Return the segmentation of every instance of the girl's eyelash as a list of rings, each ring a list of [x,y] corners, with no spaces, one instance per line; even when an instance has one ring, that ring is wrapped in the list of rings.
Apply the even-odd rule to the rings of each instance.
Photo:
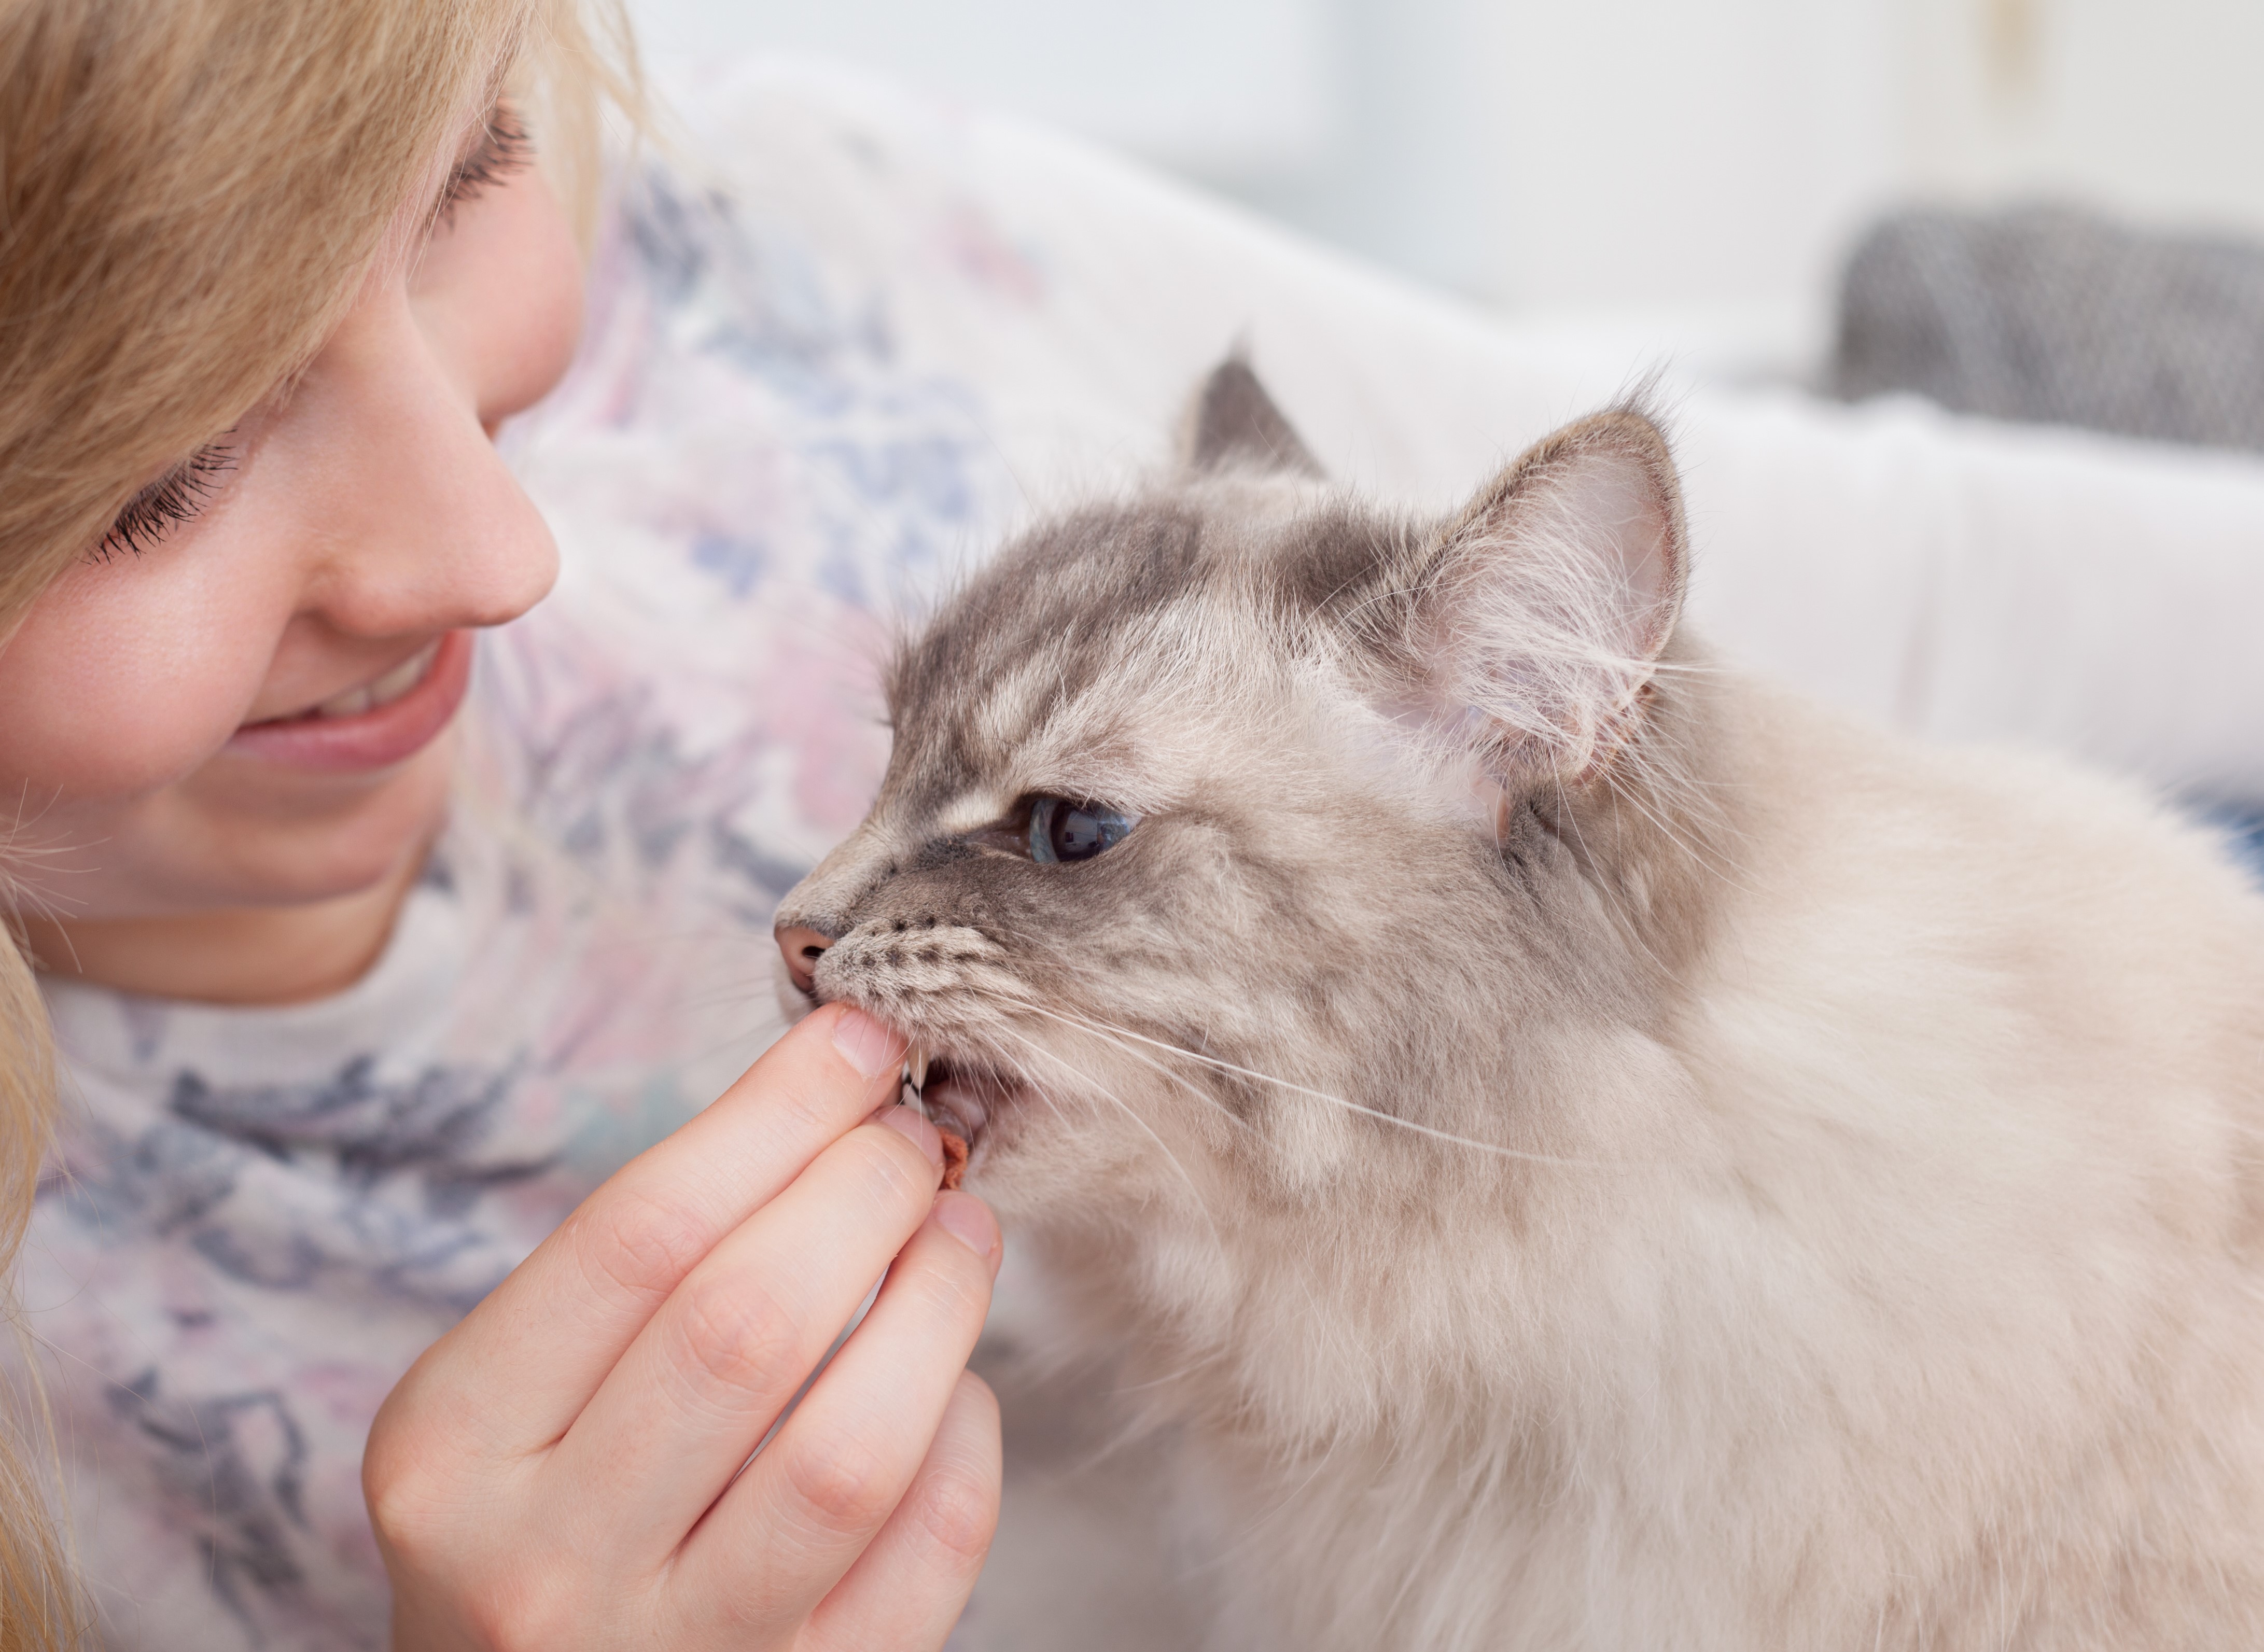
[[[457,209],[526,166],[533,157],[533,142],[526,127],[509,103],[499,103],[488,116],[479,147],[453,168],[443,194],[439,220],[444,224],[451,221]]]
[[[137,556],[157,543],[169,531],[194,518],[218,485],[218,479],[235,467],[234,453],[224,441],[207,446],[162,477],[142,489],[124,505],[92,555],[104,562],[121,549]]]

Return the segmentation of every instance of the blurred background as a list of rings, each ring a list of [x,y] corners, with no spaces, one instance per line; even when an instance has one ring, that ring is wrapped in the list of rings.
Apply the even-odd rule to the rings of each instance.
[[[657,66],[769,48],[816,54],[873,68],[932,92],[1028,113],[1169,170],[1358,254],[1532,322],[1756,376],[1811,376],[1827,353],[1841,269],[1861,229],[1888,209],[1913,201],[1980,207],[2049,200],[2094,207],[2134,228],[2264,239],[2264,0],[632,0],[642,39]]]

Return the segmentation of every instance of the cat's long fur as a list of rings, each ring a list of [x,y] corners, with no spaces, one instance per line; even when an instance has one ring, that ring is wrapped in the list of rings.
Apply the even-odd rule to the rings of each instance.
[[[780,918],[838,938],[817,962],[814,996],[852,998],[915,1035],[964,1075],[990,1070],[1026,1087],[993,1107],[969,1179],[1063,1282],[1078,1337],[1115,1356],[1218,1521],[1225,1648],[2231,1648],[2264,1642],[2264,904],[2208,838],[2128,788],[2042,759],[1923,749],[1717,667],[1673,627],[1687,558],[1671,463],[1650,422],[1624,410],[1560,432],[1443,524],[1375,515],[1329,489],[1244,367],[1230,363],[1205,390],[1184,470],[1127,503],[1092,507],[1025,536],[955,597],[894,668],[895,756],[869,821],[790,897]],[[1018,801],[1035,793],[1108,803],[1140,816],[1124,842],[1089,862],[1038,865],[1012,852]]]

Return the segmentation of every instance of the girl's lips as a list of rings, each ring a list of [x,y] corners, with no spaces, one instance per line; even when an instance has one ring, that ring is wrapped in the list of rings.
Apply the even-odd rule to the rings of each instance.
[[[349,715],[307,714],[243,725],[229,740],[224,751],[294,767],[334,772],[371,771],[402,762],[430,743],[449,725],[468,690],[474,634],[467,629],[443,634],[430,667],[417,685],[388,704]]]

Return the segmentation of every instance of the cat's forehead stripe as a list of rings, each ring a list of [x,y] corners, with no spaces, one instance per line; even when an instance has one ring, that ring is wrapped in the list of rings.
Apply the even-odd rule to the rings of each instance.
[[[1264,511],[1230,490],[1150,496],[1128,504],[1092,509],[1037,531],[1008,548],[958,595],[917,643],[900,656],[891,682],[899,728],[918,733],[899,742],[895,786],[904,803],[931,810],[978,792],[988,793],[1016,778],[1015,771],[1084,767],[1076,758],[1097,742],[1127,732],[1125,717],[1157,717],[1200,680],[1279,656],[1278,640],[1269,634],[1281,623],[1353,611],[1364,604],[1390,539],[1368,512],[1335,504],[1289,515]],[[1025,784],[1045,783],[1045,776],[1019,772]]]
[[[1009,665],[1003,674],[984,684],[971,709],[971,742],[977,750],[988,751],[1005,749],[1026,735],[1042,713],[1047,702],[1057,693],[1063,670],[1058,647],[1048,647]]]
[[[948,679],[988,685],[997,672],[1068,641],[1102,654],[1114,631],[1192,598],[1281,597],[1310,612],[1340,601],[1375,570],[1385,535],[1364,514],[1342,507],[1312,512],[1272,533],[1232,517],[1208,523],[1189,502],[1169,498],[1072,517],[1012,547],[963,592],[906,663],[929,692],[945,689]]]
[[[1000,820],[1012,805],[1013,797],[987,789],[975,789],[950,799],[934,812],[931,829],[937,834],[947,837],[970,833]]]

